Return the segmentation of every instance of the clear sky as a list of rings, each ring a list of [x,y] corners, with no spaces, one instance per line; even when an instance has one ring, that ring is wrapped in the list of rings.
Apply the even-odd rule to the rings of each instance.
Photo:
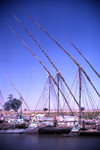
[[[1,0],[0,3],[0,70],[4,70],[15,85],[16,87],[23,96],[31,109],[34,109],[37,102],[40,96],[45,83],[47,77],[47,73],[43,68],[36,60],[27,50],[9,29],[6,24],[7,23],[11,25],[16,31],[28,44],[36,54],[43,62],[55,78],[56,72],[50,64],[46,57],[44,56],[40,50],[23,29],[16,21],[11,15],[12,10],[23,22],[26,26],[33,34],[38,41],[61,72],[70,88],[71,86],[78,68],[76,66],[68,56],[64,54],[64,52],[58,47],[40,30],[27,19],[23,15],[17,8],[18,5],[24,10],[47,30],[67,51],[78,61],[85,70],[100,93],[100,79],[93,72],[86,63],[79,55],[72,46],[68,43],[67,38],[74,42],[79,49],[100,74],[100,12],[100,2],[95,0],[34,0]],[[11,86],[0,72],[0,89],[6,102],[9,94],[12,93],[15,97],[19,97],[15,90]],[[90,86],[90,89],[96,100],[99,98],[95,96],[95,90],[94,92]]]

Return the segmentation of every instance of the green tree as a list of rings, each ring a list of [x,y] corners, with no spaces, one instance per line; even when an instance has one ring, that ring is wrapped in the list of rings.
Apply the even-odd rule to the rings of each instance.
[[[8,101],[4,104],[3,108],[4,106],[4,110],[9,111],[12,109],[12,111],[13,109],[16,113],[20,107],[22,103],[21,100],[15,98],[14,99],[12,94],[11,93],[8,98]]]

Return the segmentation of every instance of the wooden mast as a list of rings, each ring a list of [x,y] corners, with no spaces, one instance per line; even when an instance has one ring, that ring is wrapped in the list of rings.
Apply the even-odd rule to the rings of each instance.
[[[57,92],[57,115],[59,115],[59,79],[60,75],[61,74],[57,73],[57,85],[58,83]]]
[[[0,101],[0,106],[3,108],[3,105],[2,104],[1,101]],[[0,90],[0,94],[2,98],[4,97],[2,96],[1,90]],[[1,99],[0,100],[1,100]]]
[[[49,80],[49,113],[50,115],[51,103],[51,79],[50,75],[48,76]]]
[[[8,81],[15,90],[19,95],[21,99],[25,104],[28,109],[29,110],[30,110],[28,106],[23,97],[15,86],[7,75],[4,71],[1,71],[4,76]]]
[[[82,89],[81,84],[81,67],[79,67],[79,122],[81,125],[81,87]]]
[[[27,49],[36,59],[42,66],[45,70],[51,77],[51,78],[56,86],[58,87],[58,84],[57,83],[51,74],[48,70],[40,60],[36,55],[29,47],[24,40],[19,37],[21,36],[18,36],[18,35],[11,26],[8,26],[9,28],[16,36]],[[59,90],[65,101],[72,114],[73,116],[74,114],[65,96],[60,88],[59,89]]]
[[[0,101],[0,105],[3,109],[3,106],[1,102]]]
[[[69,42],[76,50],[82,57],[87,63],[90,67],[95,73],[100,79],[100,75],[94,68],[90,63],[80,51],[75,45],[73,42],[69,41]]]
[[[42,51],[50,62],[55,69],[58,74],[59,72],[59,75],[64,83],[65,83],[65,85],[69,91],[71,95],[75,101],[78,106],[79,106],[79,105],[76,99],[70,89],[65,80],[61,74],[58,69],[51,60],[44,50],[34,37],[30,32],[24,25],[14,14],[13,12],[12,14],[13,16],[19,24],[21,24],[24,29],[29,35],[38,46]]]
[[[84,74],[91,85],[99,97],[100,97],[100,93],[98,91],[95,87],[91,80],[90,79],[88,75],[85,71],[75,59],[62,47],[50,34],[37,22],[32,18],[28,15],[27,16],[27,12],[26,14],[21,8],[19,8],[24,15],[37,26],[51,39],[54,43],[56,43],[57,46],[61,48],[59,49],[63,49],[61,50],[64,51],[71,59],[78,67],[81,67],[81,70]]]

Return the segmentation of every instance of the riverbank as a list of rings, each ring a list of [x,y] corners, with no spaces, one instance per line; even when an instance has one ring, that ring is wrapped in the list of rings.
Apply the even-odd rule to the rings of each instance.
[[[49,132],[48,132],[46,128],[46,131],[44,131],[40,132],[39,129],[33,129],[29,130],[25,129],[14,129],[4,130],[0,130],[0,135],[3,134],[29,134],[36,135],[34,134],[41,135],[39,134],[46,135],[52,135],[52,134],[50,131],[51,131],[49,127]],[[67,137],[71,137],[86,136],[100,136],[100,131],[94,130],[89,130],[85,131],[79,130],[81,131],[74,132],[70,131],[69,133],[66,132],[65,134],[63,131],[62,135],[60,132],[59,134],[60,135],[58,136],[63,135]],[[53,135],[58,135],[58,132],[56,134],[56,130],[58,129],[56,129],[54,134]]]

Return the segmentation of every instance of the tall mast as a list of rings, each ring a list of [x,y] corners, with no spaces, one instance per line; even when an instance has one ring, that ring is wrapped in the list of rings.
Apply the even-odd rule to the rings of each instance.
[[[3,109],[3,106],[1,102],[0,101],[0,105]]]
[[[1,102],[1,98],[0,100],[0,105],[3,109],[3,106]],[[3,97],[0,89],[0,94],[2,99]]]
[[[36,59],[42,66],[45,70],[51,77],[51,78],[56,86],[58,87],[58,84],[57,83],[51,74],[48,70],[40,60],[36,55],[29,47],[25,42],[24,40],[19,37],[21,36],[18,36],[18,35],[11,26],[8,26],[9,28],[16,36],[27,49]],[[60,88],[59,89],[59,90],[65,101],[72,114],[73,116],[74,114],[65,96]]]
[[[50,75],[48,76],[49,80],[49,112],[50,114],[51,105],[50,107],[51,103],[51,79]]]
[[[57,85],[58,83],[57,92],[57,113],[59,116],[59,79],[60,75],[61,74],[57,73]]]
[[[82,89],[81,84],[81,67],[79,67],[79,122],[81,125],[81,87]]]
[[[59,72],[59,75],[63,81],[65,85],[69,91],[71,95],[75,101],[77,105],[79,105],[76,99],[70,89],[65,80],[61,74],[58,69],[51,60],[44,50],[34,37],[30,32],[24,25],[14,14],[13,12],[12,14],[13,16],[19,24],[21,24],[24,29],[29,35],[32,39],[38,46],[45,55],[55,69],[58,74]]]
[[[95,73],[100,79],[100,75],[94,68],[90,63],[80,51],[75,45],[74,43],[70,41],[69,43],[74,47],[79,54],[80,54],[90,67]]]
[[[7,75],[4,71],[1,71],[4,76],[8,81],[15,90],[19,95],[21,99],[25,104],[28,109],[29,110],[30,110],[28,106],[23,97],[15,86]]]
[[[89,77],[85,71],[75,59],[62,47],[50,34],[37,22],[35,20],[25,13],[25,11],[24,11],[20,8],[19,8],[23,14],[37,26],[51,39],[54,43],[56,43],[57,46],[61,48],[59,49],[63,49],[61,50],[64,51],[71,59],[78,67],[81,67],[81,70],[84,74],[91,85],[99,97],[100,97],[100,94],[99,93],[92,82]]]

